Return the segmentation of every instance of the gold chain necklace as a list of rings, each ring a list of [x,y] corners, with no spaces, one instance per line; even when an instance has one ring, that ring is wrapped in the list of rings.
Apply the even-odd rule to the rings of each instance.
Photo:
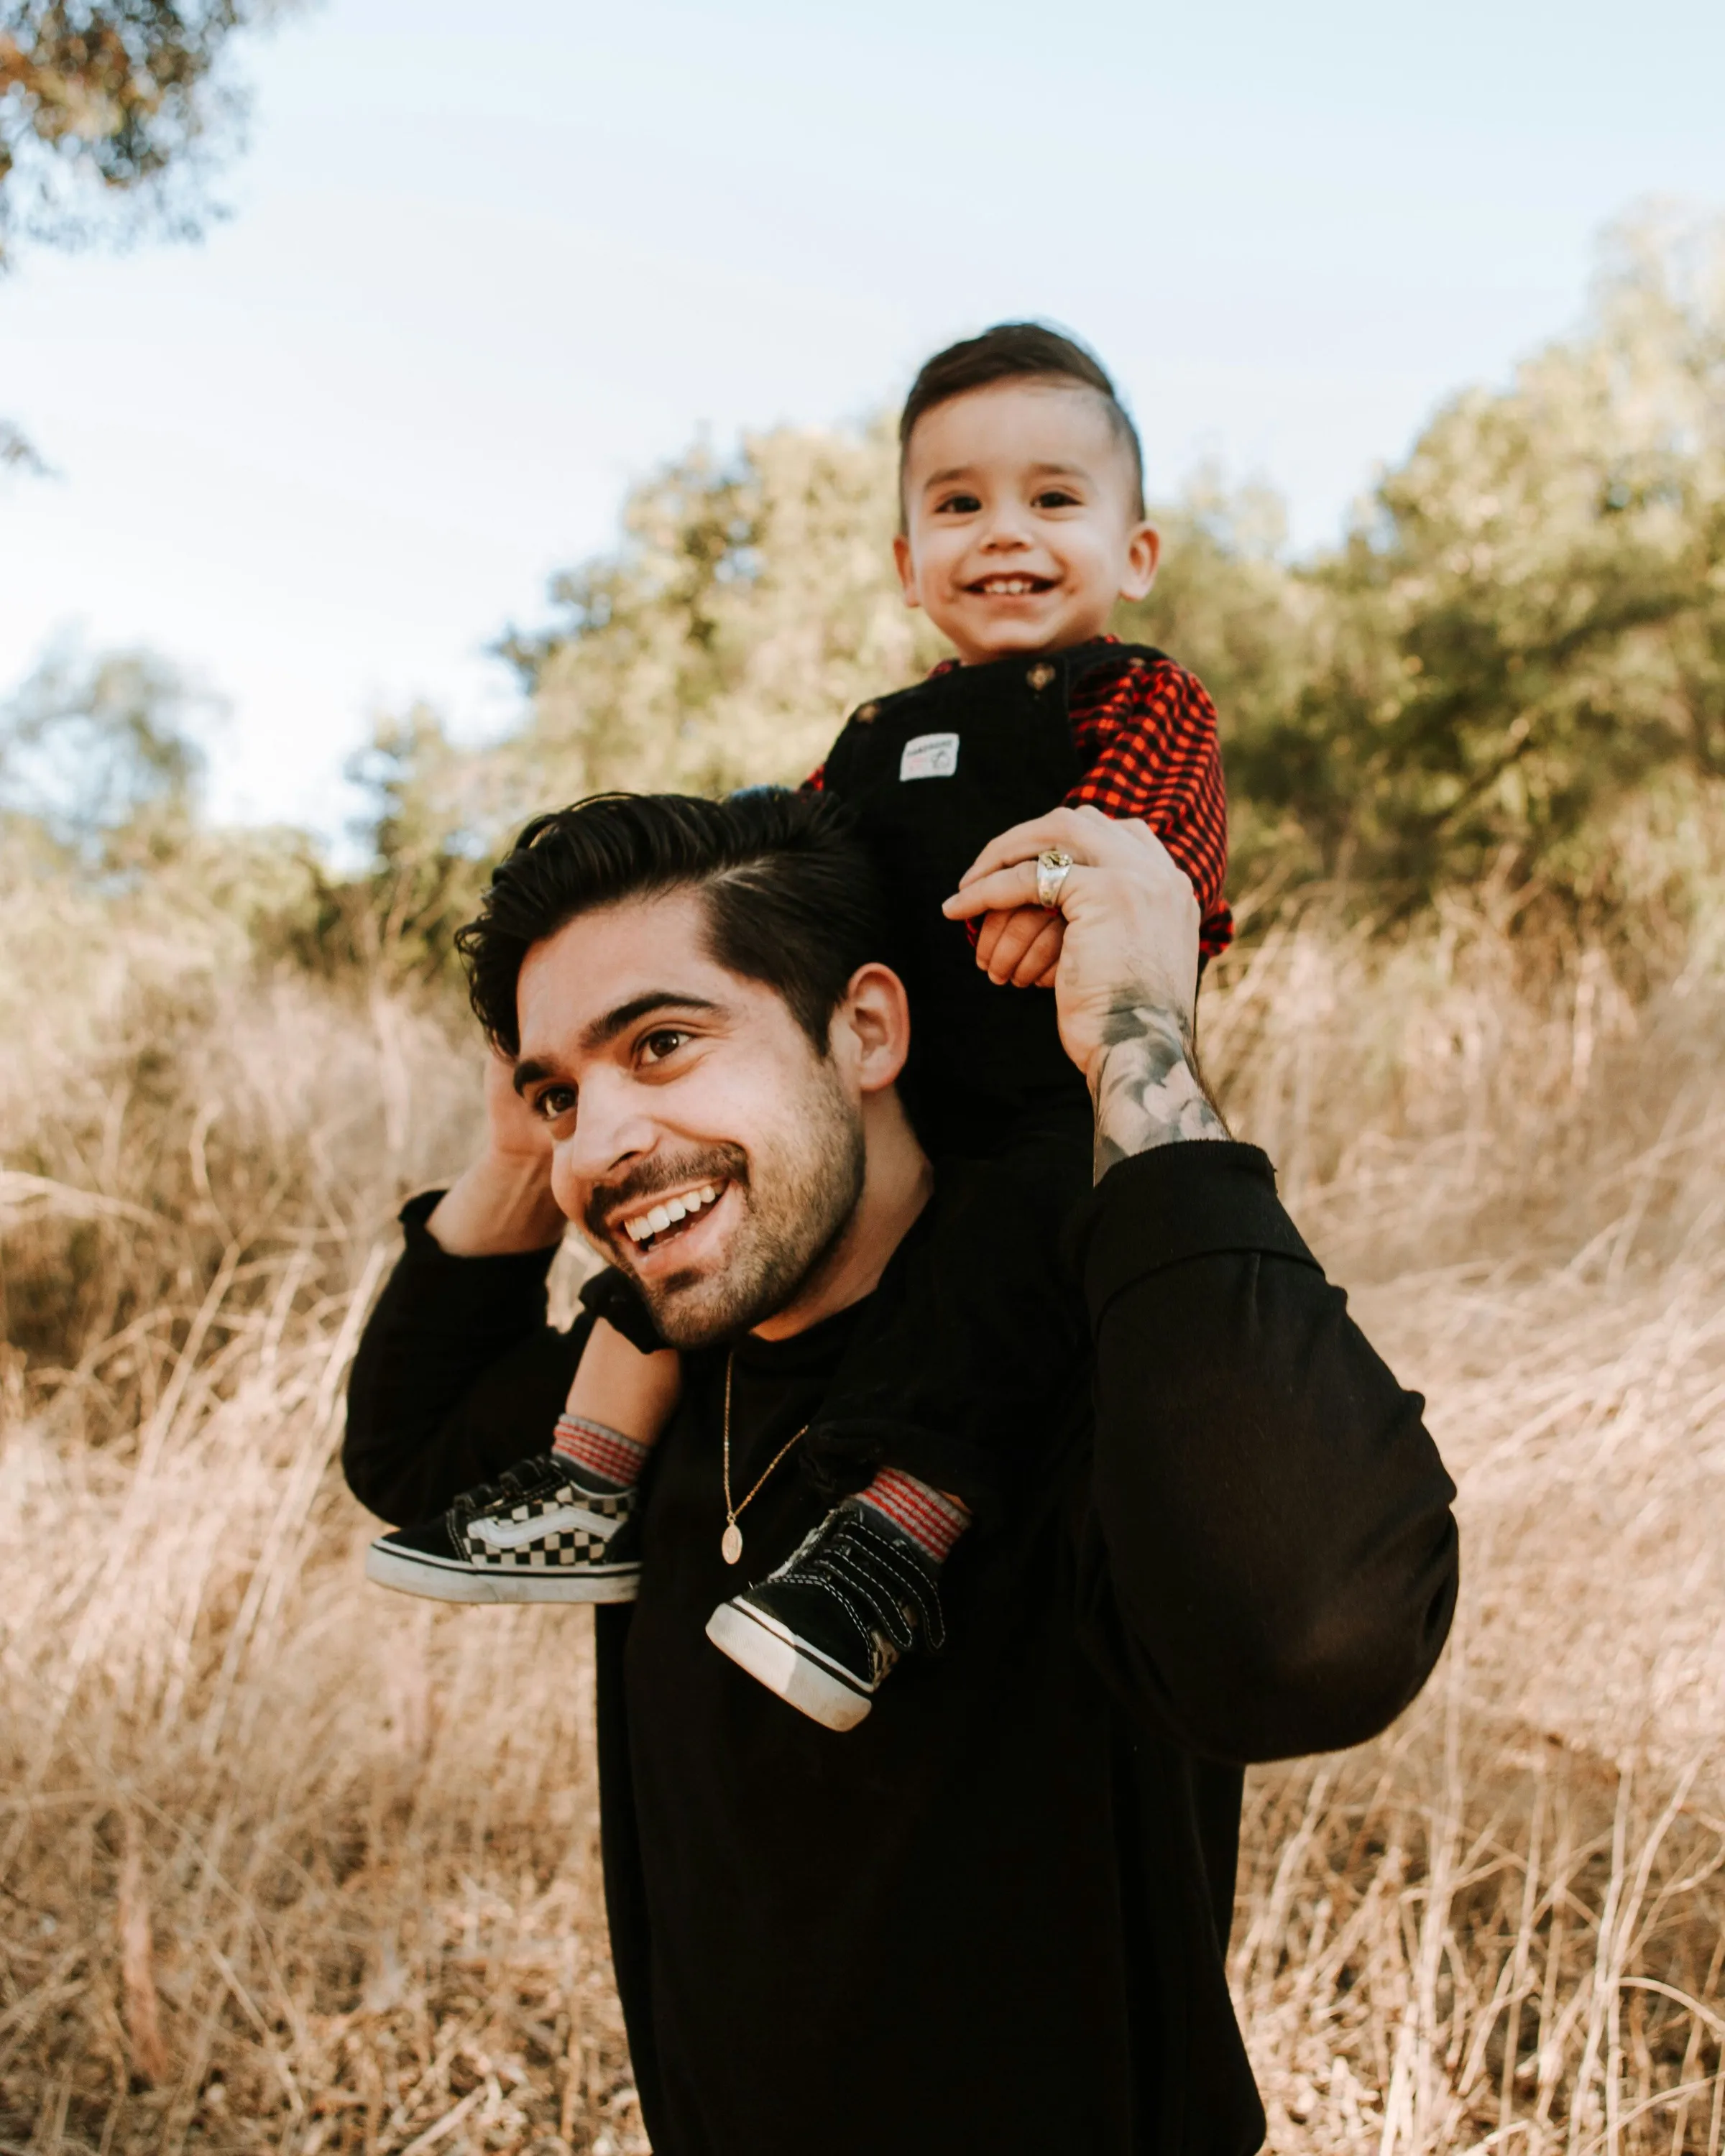
[[[722,1475],[726,1524],[721,1537],[721,1554],[726,1565],[738,1564],[743,1553],[743,1539],[737,1519],[786,1455],[806,1433],[809,1425],[806,1423],[786,1441],[739,1504],[732,1504],[731,1479],[731,1421],[734,1350],[727,1354],[724,1393]]]

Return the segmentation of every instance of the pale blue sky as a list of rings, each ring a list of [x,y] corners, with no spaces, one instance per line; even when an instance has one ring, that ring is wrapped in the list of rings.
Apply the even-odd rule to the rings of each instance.
[[[503,0],[482,11],[432,0],[328,0],[244,55],[257,94],[251,149],[223,188],[237,214],[199,246],[64,258],[37,252],[0,290],[0,412],[28,429],[59,474],[0,491],[0,692],[68,629],[95,647],[143,640],[199,675],[232,708],[212,742],[218,810],[336,825],[346,810],[340,765],[377,712],[422,694],[467,726],[504,717],[514,690],[483,649],[508,620],[535,620],[548,574],[609,542],[628,481],[706,430],[843,418],[891,400],[927,350],[999,317],[1035,313],[1076,327],[1113,367],[1143,428],[1153,487],[1166,493],[1203,456],[1281,488],[1302,544],[1331,536],[1378,460],[1398,457],[1438,399],[1466,381],[1492,380],[1579,313],[1599,228],[1650,193],[1725,208],[1725,9],[1691,0],[1399,7],[1373,0],[1040,7],[878,0],[865,9]]]

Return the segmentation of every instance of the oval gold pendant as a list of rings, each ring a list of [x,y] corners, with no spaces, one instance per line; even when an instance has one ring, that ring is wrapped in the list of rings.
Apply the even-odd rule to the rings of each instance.
[[[743,1539],[739,1527],[734,1521],[726,1525],[722,1536],[721,1547],[721,1557],[726,1564],[734,1565],[740,1562],[743,1548]]]

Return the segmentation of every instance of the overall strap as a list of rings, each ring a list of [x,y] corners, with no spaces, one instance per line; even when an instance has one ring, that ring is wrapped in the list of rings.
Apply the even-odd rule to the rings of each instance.
[[[1175,664],[1168,654],[1155,647],[1128,643],[1100,641],[1075,648],[1061,656],[1070,663],[1065,685],[1069,695],[1077,682],[1090,673],[1106,666],[1122,671],[1139,671],[1161,664]]]

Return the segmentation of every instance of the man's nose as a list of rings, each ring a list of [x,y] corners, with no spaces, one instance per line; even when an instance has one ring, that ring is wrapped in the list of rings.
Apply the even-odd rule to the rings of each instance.
[[[560,1204],[578,1187],[585,1188],[614,1176],[619,1168],[651,1151],[661,1134],[639,1090],[621,1075],[602,1070],[582,1080],[574,1127],[554,1148],[553,1181]]]

